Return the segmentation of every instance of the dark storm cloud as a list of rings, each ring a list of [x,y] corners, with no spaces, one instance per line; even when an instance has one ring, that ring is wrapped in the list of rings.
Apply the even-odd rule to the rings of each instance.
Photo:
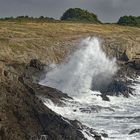
[[[72,7],[78,7],[86,9],[92,12],[94,12],[98,15],[99,19],[106,22],[110,22],[117,21],[120,16],[127,15],[136,15],[136,16],[140,15],[140,7],[139,9],[140,4],[140,0],[0,0],[0,15],[1,17],[10,16],[26,15],[35,16],[40,16],[40,15],[52,17],[59,18],[66,9]]]

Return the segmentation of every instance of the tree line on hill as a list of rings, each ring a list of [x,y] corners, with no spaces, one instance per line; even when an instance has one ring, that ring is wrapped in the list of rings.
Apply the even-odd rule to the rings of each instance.
[[[7,21],[57,21],[55,19],[51,17],[52,18],[48,17],[41,16],[39,17],[32,17],[25,15],[27,16],[23,16],[11,17],[0,18],[0,20]]]
[[[91,22],[94,23],[101,23],[101,21],[99,21],[98,16],[93,13],[91,13],[86,10],[85,10],[78,8],[71,8],[69,9],[65,12],[64,13],[61,18],[61,20],[74,21]]]
[[[60,20],[57,20],[51,17],[52,18],[48,17],[41,16],[39,17],[34,17],[24,16],[12,17],[0,18],[0,20],[13,21],[35,21],[40,22],[40,21],[44,22],[48,21],[53,22],[60,22],[60,21],[75,22],[92,23],[100,24],[102,22],[98,19],[97,15],[86,10],[78,8],[71,8],[67,10],[66,10],[60,19]],[[136,26],[140,27],[140,16],[137,17],[133,16],[122,16],[124,17],[120,17],[120,18],[117,23],[117,24],[121,25],[132,26]]]
[[[118,24],[122,25],[135,26],[140,26],[140,16],[136,17],[137,16],[123,16],[122,18],[121,16],[118,22]]]

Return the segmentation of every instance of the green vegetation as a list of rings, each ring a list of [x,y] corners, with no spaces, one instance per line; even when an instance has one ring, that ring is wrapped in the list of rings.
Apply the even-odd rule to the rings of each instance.
[[[69,9],[65,12],[61,18],[61,20],[74,21],[91,22],[94,23],[101,23],[98,19],[96,15],[87,11],[88,10],[84,10],[79,8],[71,8]]]
[[[118,24],[123,25],[135,26],[139,26],[140,28],[140,16],[137,17],[133,16],[122,16],[124,17],[120,17],[120,20],[119,18]]]
[[[21,22],[28,21],[41,22],[39,21],[43,22],[47,21],[47,22],[51,21],[52,22],[57,21],[53,18],[41,16],[39,17],[30,17],[26,15],[27,16],[10,17],[0,18],[0,20],[5,21],[17,21]]]

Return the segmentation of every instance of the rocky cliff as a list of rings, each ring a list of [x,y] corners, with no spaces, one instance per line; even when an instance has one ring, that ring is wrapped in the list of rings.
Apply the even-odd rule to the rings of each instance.
[[[119,59],[122,59],[123,65],[125,64],[130,66],[139,71],[139,64],[140,52],[139,48],[140,38],[139,36],[140,32],[139,28],[126,27],[122,27],[115,25],[100,25],[88,24],[56,23],[33,23],[0,22],[0,140],[28,140],[32,138],[39,138],[44,134],[47,139],[56,140],[80,140],[85,139],[82,133],[82,128],[87,129],[87,131],[92,131],[77,121],[71,121],[66,119],[55,113],[45,106],[41,100],[37,96],[45,93],[45,96],[50,99],[54,102],[61,104],[60,99],[64,97],[69,98],[66,94],[62,93],[58,90],[46,87],[42,87],[32,82],[37,81],[36,77],[40,76],[43,71],[41,63],[36,63],[35,58],[40,59],[44,64],[53,63],[51,62],[57,63],[62,62],[67,55],[72,52],[74,48],[76,43],[82,38],[88,36],[96,36],[100,37],[103,45],[102,45],[104,49],[110,57],[115,56]],[[101,135],[96,133],[93,130],[93,137],[96,139],[101,139]],[[33,59],[30,64],[28,64],[31,59]],[[59,96],[55,94],[59,92]]]
[[[14,68],[15,64],[6,64],[3,69],[0,80],[1,80],[0,87],[0,140],[32,140],[43,139],[48,140],[46,139],[57,140],[86,140],[83,135],[82,132],[85,126],[84,126],[76,120],[72,121],[65,118],[55,113],[48,108],[43,104],[42,100],[37,97],[37,93],[43,94],[42,93],[42,88],[39,89],[39,85],[34,84],[30,82],[30,78],[29,76],[27,80],[27,76],[19,75],[18,71],[15,67]],[[44,92],[47,98],[53,99],[55,102],[59,102],[61,97],[69,98],[67,95],[60,92],[54,89],[50,88],[44,87]],[[97,137],[101,139],[101,135],[94,134],[95,139]],[[23,65],[23,69],[27,69]],[[55,95],[59,93],[59,95],[55,96]]]
[[[86,140],[83,134],[83,129],[87,134],[89,131],[93,133],[92,134],[93,139],[101,140],[101,136],[108,136],[104,133],[99,133],[92,129],[82,124],[76,120],[69,120],[57,114],[44,105],[42,98],[43,96],[51,100],[55,103],[62,105],[61,101],[64,98],[73,99],[66,94],[65,94],[57,90],[50,87],[45,87],[34,83],[34,77],[39,78],[43,72],[43,66],[41,62],[35,59],[27,65],[23,64],[21,65],[17,63],[2,63],[2,66],[0,76],[0,140],[35,140],[39,139],[52,140]]]

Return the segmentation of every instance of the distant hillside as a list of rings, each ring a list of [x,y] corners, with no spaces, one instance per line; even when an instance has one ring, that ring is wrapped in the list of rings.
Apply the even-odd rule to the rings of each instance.
[[[120,20],[119,18],[118,24],[123,25],[135,26],[139,26],[140,28],[140,16],[137,17],[133,16],[122,16],[124,17],[120,17]]]
[[[38,17],[32,17],[25,15],[27,16],[23,16],[11,17],[0,18],[0,20],[5,21],[19,21],[20,22],[29,21],[33,22],[31,21],[36,22],[47,22],[45,21],[50,22],[48,21],[52,22],[54,22],[57,21],[53,18],[51,17],[46,17],[42,16]]]
[[[98,19],[96,15],[87,11],[88,10],[84,10],[79,8],[71,8],[69,9],[65,12],[61,18],[61,20],[74,21],[90,22],[97,23],[101,23]]]

